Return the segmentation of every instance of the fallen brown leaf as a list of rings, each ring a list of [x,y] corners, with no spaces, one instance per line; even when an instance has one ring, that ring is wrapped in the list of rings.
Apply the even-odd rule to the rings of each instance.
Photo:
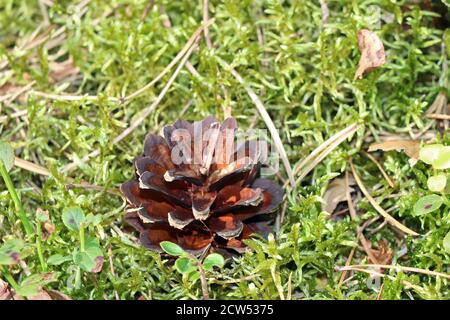
[[[368,152],[372,152],[377,150],[388,151],[394,150],[399,151],[404,151],[410,158],[410,165],[412,166],[418,161],[419,157],[420,145],[420,141],[414,140],[393,140],[389,141],[385,141],[380,143],[375,143],[369,146]]]
[[[52,298],[50,296],[44,289],[40,288],[39,287],[37,295],[32,296],[28,296],[27,299],[30,300],[52,300]]]
[[[377,249],[371,249],[372,254],[373,254],[378,262],[378,264],[387,265],[391,264],[393,253],[393,252],[388,243],[385,239],[383,239],[378,242],[378,246]]]
[[[42,228],[42,236],[43,240],[47,240],[50,236],[55,230],[55,226],[52,222],[50,218],[49,212],[46,210],[42,210],[41,208],[37,208],[36,214],[44,217],[48,220],[41,222]]]
[[[45,290],[52,299],[53,300],[72,300],[72,298],[67,295],[55,290],[47,289]]]
[[[9,283],[7,283],[1,279],[0,280],[0,301],[3,300],[11,300],[13,297],[13,295],[8,284]]]
[[[99,256],[95,258],[96,265],[95,266],[91,272],[96,273],[102,272],[101,271],[103,266],[104,260],[104,258],[100,256]]]
[[[346,182],[345,178],[335,178],[328,186],[328,187],[324,194],[323,198],[324,202],[321,209],[331,214],[333,213],[337,206],[341,202],[346,201]],[[349,186],[354,185],[356,183],[351,175],[349,178]],[[349,187],[349,192],[353,192],[355,190]]]
[[[361,53],[361,57],[359,63],[354,79],[362,79],[364,73],[369,72],[381,66],[385,63],[385,52],[383,43],[375,33],[365,29],[358,31],[358,46]]]

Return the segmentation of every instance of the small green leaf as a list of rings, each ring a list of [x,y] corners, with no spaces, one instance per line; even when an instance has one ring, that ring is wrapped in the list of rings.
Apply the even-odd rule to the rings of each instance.
[[[175,262],[175,267],[178,272],[183,273],[189,273],[196,270],[196,269],[191,260],[192,259],[190,259],[186,257],[179,257]]]
[[[445,251],[450,254],[450,233],[449,231],[445,237],[444,236],[443,242],[443,246]]]
[[[450,146],[446,146],[441,148],[437,158],[433,165],[433,168],[436,169],[442,170],[449,169],[450,167]]]
[[[161,248],[167,253],[173,256],[179,256],[185,254],[185,252],[181,247],[176,244],[169,241],[162,241],[160,244]]]
[[[72,260],[73,259],[69,256],[63,256],[60,254],[56,254],[51,256],[47,259],[47,263],[50,265],[59,265],[65,262]]]
[[[18,263],[20,259],[20,252],[24,246],[24,242],[21,240],[17,239],[13,239],[5,242],[0,248],[0,265],[9,265]]]
[[[9,143],[2,141],[0,141],[0,161],[2,161],[7,171],[8,171],[13,167],[15,158],[14,151],[12,147],[11,147]]]
[[[200,277],[200,273],[198,271],[194,271],[189,274],[188,275],[188,279],[191,283],[195,283]]]
[[[428,164],[433,165],[436,160],[438,159],[439,155],[440,152],[444,145],[440,144],[431,144],[429,145],[425,145],[421,147],[419,154],[419,159]]]
[[[103,254],[99,246],[90,245],[85,248],[87,249],[83,252],[77,252],[74,257],[74,262],[80,267],[84,270],[88,272],[92,272],[96,273],[101,271],[104,261]]]
[[[55,281],[55,276],[51,273],[45,273],[43,274],[38,274],[32,275],[24,279],[21,283],[19,288],[16,293],[21,296],[30,297],[38,294],[40,288],[51,282]]]
[[[63,212],[62,219],[64,224],[69,230],[74,231],[79,231],[81,225],[85,220],[85,216],[82,209],[78,207],[71,207],[69,208],[65,208]]]
[[[204,269],[211,271],[212,271],[214,266],[221,268],[223,267],[225,262],[223,256],[220,256],[222,255],[215,253],[213,253],[209,255],[204,259],[203,264]]]
[[[446,187],[447,179],[445,174],[439,174],[434,176],[433,176],[428,179],[427,183],[429,190],[433,191],[434,192],[441,192]]]
[[[437,195],[429,195],[423,197],[418,200],[414,207],[414,214],[417,216],[421,216],[439,209],[442,204],[443,204],[443,198]]]

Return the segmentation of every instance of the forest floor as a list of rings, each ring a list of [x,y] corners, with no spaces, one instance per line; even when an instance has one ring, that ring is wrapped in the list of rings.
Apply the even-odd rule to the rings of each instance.
[[[270,0],[184,1],[110,0],[54,1],[48,0],[30,1],[3,0],[0,4],[0,150],[6,152],[5,142],[14,149],[15,165],[9,171],[12,185],[0,181],[0,299],[15,294],[24,298],[43,297],[82,299],[201,299],[203,295],[200,281],[176,273],[163,257],[142,247],[133,233],[124,228],[123,218],[127,204],[118,187],[134,175],[133,159],[142,153],[145,134],[157,133],[180,118],[195,122],[213,114],[219,119],[231,114],[242,129],[268,127],[247,91],[253,90],[270,116],[285,149],[297,183],[291,184],[282,162],[276,179],[285,186],[285,198],[269,239],[251,239],[245,254],[206,274],[207,289],[212,299],[450,299],[450,202],[447,191],[431,191],[427,180],[441,171],[448,180],[449,174],[417,159],[420,146],[431,143],[450,145],[448,96],[450,41],[448,2],[390,0],[366,1],[342,0],[274,1]],[[354,78],[361,56],[357,35],[362,28],[373,31],[383,42],[387,62],[359,79]],[[82,232],[63,220],[63,211],[77,206],[86,216]],[[79,258],[80,249],[87,245],[102,256],[92,272],[84,271],[92,260]],[[426,196],[433,196],[433,210],[418,211],[415,204]],[[33,228],[28,236],[19,217],[21,204]],[[213,20],[205,32],[196,32],[206,18],[203,5]],[[189,46],[192,34],[199,46]],[[394,145],[372,145],[394,140]],[[21,199],[14,198],[11,188],[15,190]]]

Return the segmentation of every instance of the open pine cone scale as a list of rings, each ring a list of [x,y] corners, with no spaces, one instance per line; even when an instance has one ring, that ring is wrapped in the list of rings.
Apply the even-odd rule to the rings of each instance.
[[[170,241],[176,243],[191,254],[198,255],[209,249],[222,252],[239,253],[246,249],[243,241],[255,234],[267,235],[270,231],[269,224],[283,197],[283,190],[277,183],[264,179],[256,179],[260,166],[258,154],[247,142],[237,147],[233,144],[237,123],[232,117],[220,123],[213,117],[208,117],[202,121],[194,124],[180,120],[173,125],[164,128],[164,138],[150,133],[146,138],[144,145],[144,155],[134,161],[136,178],[121,185],[121,190],[130,204],[130,209],[124,219],[140,233],[141,243],[148,249],[161,252],[160,241]],[[173,154],[182,154],[184,161],[180,163],[173,158]],[[201,151],[193,147],[195,141],[201,142]],[[181,138],[180,132],[191,137],[191,141]]]

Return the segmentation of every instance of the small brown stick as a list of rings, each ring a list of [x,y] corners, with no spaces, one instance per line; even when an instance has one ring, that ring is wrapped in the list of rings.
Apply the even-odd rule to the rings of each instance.
[[[375,264],[367,264],[363,265],[353,265],[342,267],[338,267],[339,270],[357,270],[355,269],[361,270],[361,269],[365,270],[365,268],[375,268],[388,269],[392,269],[397,271],[418,273],[427,275],[431,276],[442,277],[448,279],[450,279],[450,274],[440,273],[441,272],[432,271],[424,269],[412,267],[407,267],[391,265]]]
[[[342,143],[356,132],[359,127],[355,124],[350,126],[339,132],[341,134],[334,140],[330,141],[331,138],[329,139],[320,146],[313,151],[297,168],[298,171],[301,172],[299,176],[296,181],[296,184],[298,184],[330,153]],[[317,149],[322,148],[320,147],[324,146],[321,151],[321,152],[317,154],[317,157],[310,157],[315,153]]]
[[[355,132],[358,128],[356,124],[353,124],[335,134],[320,145],[311,153],[298,164],[294,172],[295,175],[299,174],[307,164],[312,163],[313,159],[320,156],[322,152],[323,152],[332,145],[335,145],[336,141],[341,141],[344,136],[345,139]]]
[[[440,114],[426,114],[427,118],[429,118],[439,120],[450,120],[450,115]]]
[[[325,0],[319,0],[322,13],[322,21],[323,25],[326,25],[328,23],[329,17],[329,9]]]
[[[203,24],[207,25],[206,24],[209,20],[209,1],[207,0],[203,0]],[[213,48],[212,42],[209,36],[209,28],[207,27],[203,29],[204,34],[206,43],[208,48],[211,49]]]
[[[274,265],[270,268],[271,272],[272,278],[277,289],[279,296],[281,300],[285,300],[285,298],[282,286],[281,285],[277,280],[276,277],[275,267]]]
[[[15,157],[14,164],[14,165],[18,167],[29,171],[35,173],[45,176],[49,176],[51,174],[50,173],[46,168],[29,161],[21,159],[22,158]]]
[[[295,180],[287,154],[280,137],[278,132],[273,122],[263,104],[259,98],[253,90],[245,81],[237,71],[233,68],[226,62],[220,58],[216,57],[217,61],[225,68],[229,70],[230,72],[240,84],[244,86],[244,87],[258,111],[262,117],[266,125],[270,132],[276,148],[281,157],[292,188],[295,188],[296,184]]]
[[[126,137],[139,126],[152,111],[156,108],[167,92],[172,84],[187,61],[191,55],[196,46],[194,43],[187,51],[181,60],[180,63],[165,86],[160,93],[154,102],[144,110],[139,118],[132,122],[128,128],[127,128],[113,140],[113,145],[116,145]],[[100,150],[96,149],[84,157],[81,161],[86,162],[89,158],[94,157],[100,155]],[[78,162],[73,162],[65,167],[62,172],[67,172],[72,170],[78,166]],[[193,41],[197,41],[201,31],[204,26],[202,26],[195,32],[196,36]],[[141,89],[130,96],[134,96],[141,93],[146,90]],[[149,86],[147,84],[144,88]],[[209,22],[212,23],[212,20]]]
[[[87,183],[70,183],[65,186],[68,190],[72,189],[77,188],[89,189],[98,191],[105,192],[115,195],[120,196],[122,196],[123,195],[119,192],[118,191],[95,185],[94,185]]]
[[[223,284],[233,284],[237,283],[252,280],[259,276],[255,274],[247,276],[236,279],[222,280],[218,280],[215,278],[208,278],[208,279],[210,283]]]
[[[381,300],[384,290],[384,282],[383,282],[380,287],[379,292],[377,296],[376,300]]]
[[[377,161],[375,157],[374,157],[370,154],[366,152],[364,154],[376,165],[388,183],[391,188],[395,188],[395,185],[391,178],[388,176],[381,164]]]
[[[286,300],[292,300],[292,272],[290,272],[288,280],[288,291],[287,295]]]
[[[350,265],[352,261],[353,257],[357,247],[353,247],[346,261],[345,267],[346,265],[346,267]],[[346,278],[348,270],[344,270],[341,275],[340,280],[339,278],[338,288],[340,288],[341,287],[343,283]]]
[[[31,94],[48,99],[52,100],[61,101],[78,101],[82,100],[89,101],[95,101],[99,98],[97,96],[89,95],[61,95],[53,94],[37,91],[32,91]],[[120,100],[119,98],[113,97],[107,97],[108,101],[115,102],[119,102]]]
[[[208,289],[206,277],[202,264],[199,261],[198,266],[198,268],[200,276],[201,286],[203,297],[204,300],[208,300],[210,299]]]
[[[48,14],[47,9],[44,2],[42,0],[38,0],[39,7],[44,21],[44,25],[46,26],[50,25],[49,15]]]
[[[405,233],[415,236],[418,236],[419,234],[405,226],[396,220],[381,207],[370,194],[362,182],[356,171],[351,158],[349,162],[354,178],[362,192],[371,204],[376,210],[379,213],[392,225]]]
[[[214,22],[214,19],[207,21],[207,24],[202,24],[193,34],[182,49],[177,55],[161,73],[149,83],[143,87],[139,89],[133,93],[125,97],[124,100],[126,102],[140,95],[155,84],[157,82],[168,72],[169,72],[172,67],[186,55],[188,51],[192,51],[191,49],[194,45],[194,44],[198,39],[199,34],[207,27]]]
[[[11,95],[10,97],[6,98],[5,105],[8,105],[15,100],[24,93],[28,92],[34,85],[36,82],[34,79],[33,81],[24,86],[12,94]],[[2,99],[3,98],[0,98],[0,102]]]
[[[148,0],[147,4],[141,17],[141,21],[144,21],[147,16],[153,7],[154,3],[154,0]]]
[[[113,263],[113,259],[112,246],[110,245],[109,244],[108,251],[109,262],[111,274],[115,277],[116,277],[115,271]],[[120,300],[118,293],[114,288],[114,292],[116,300]]]

